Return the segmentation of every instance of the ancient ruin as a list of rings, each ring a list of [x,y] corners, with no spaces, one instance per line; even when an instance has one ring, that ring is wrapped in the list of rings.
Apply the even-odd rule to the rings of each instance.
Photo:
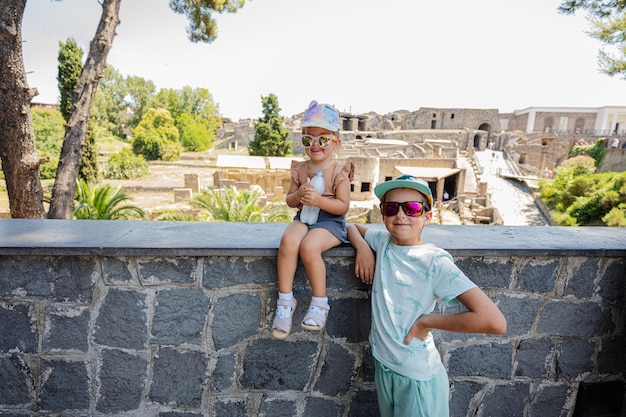
[[[609,158],[611,170],[626,170],[621,145],[626,142],[626,107],[603,107],[599,108],[530,108],[510,113],[501,113],[496,109],[456,109],[424,108],[411,112],[403,110],[384,115],[372,113],[357,115],[342,113],[341,149],[336,153],[339,160],[352,162],[356,166],[351,198],[355,202],[376,200],[372,190],[376,184],[402,174],[412,174],[423,178],[429,182],[436,200],[436,214],[445,207],[455,210],[464,224],[503,224],[496,208],[491,205],[486,184],[480,182],[482,168],[474,156],[474,152],[490,149],[504,152],[507,168],[498,175],[522,181],[532,188],[536,186],[537,179],[545,175],[565,160],[572,144],[581,141],[593,142],[600,137],[618,138],[620,145],[617,149],[622,158]],[[269,194],[285,192],[289,184],[288,164],[283,164],[282,171],[270,160],[255,169],[251,157],[240,156],[232,165],[218,159],[217,165],[221,167],[215,178],[215,186],[237,182],[242,186],[242,181],[259,185]],[[236,123],[226,122],[220,133],[220,146],[232,149],[244,148],[254,137],[254,123],[250,119]],[[296,157],[305,155],[297,140],[300,130],[299,121],[302,115],[298,114],[286,120],[286,126],[290,128]],[[367,222],[377,222],[375,210],[367,214]]]

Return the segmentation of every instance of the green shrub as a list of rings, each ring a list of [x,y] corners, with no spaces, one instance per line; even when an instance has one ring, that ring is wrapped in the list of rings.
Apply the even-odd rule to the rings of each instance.
[[[121,151],[113,154],[109,157],[105,171],[105,178],[114,179],[129,179],[140,178],[148,174],[149,168],[148,163],[142,155],[134,155],[129,148],[125,148]]]
[[[626,204],[626,172],[616,172],[594,173],[593,161],[590,157],[581,155],[568,160],[554,170],[555,176],[553,180],[541,180],[539,184],[539,195],[542,200],[551,211],[556,223],[564,226],[587,225],[606,225],[615,226],[622,225],[624,212]]]
[[[168,111],[163,109],[149,109],[142,119],[138,126],[133,131],[133,140],[132,144],[133,152],[138,155],[143,155],[148,161],[161,159],[171,161],[178,159],[182,148],[179,142],[179,134],[178,130],[174,125],[174,120]]]
[[[60,111],[55,109],[43,108],[32,108],[33,127],[35,134],[35,139],[38,156],[42,158],[46,157],[50,160],[40,165],[40,177],[43,179],[51,179],[55,178],[65,132],[65,121]]]
[[[624,202],[618,206],[611,209],[602,219],[606,224],[607,226],[618,227],[626,227],[626,204]]]

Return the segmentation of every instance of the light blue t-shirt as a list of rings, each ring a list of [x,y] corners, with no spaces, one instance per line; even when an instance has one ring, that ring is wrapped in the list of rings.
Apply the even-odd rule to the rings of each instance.
[[[372,292],[372,324],[369,339],[374,357],[394,372],[418,380],[430,380],[441,368],[441,358],[436,348],[431,334],[426,342],[416,338],[407,346],[403,342],[409,330],[417,318],[433,311],[437,300],[449,305],[458,304],[457,296],[477,286],[454,264],[453,258],[446,251],[431,244],[425,244],[418,246],[399,246],[393,243],[388,231],[369,228],[365,235],[365,240],[376,253],[376,266]]]

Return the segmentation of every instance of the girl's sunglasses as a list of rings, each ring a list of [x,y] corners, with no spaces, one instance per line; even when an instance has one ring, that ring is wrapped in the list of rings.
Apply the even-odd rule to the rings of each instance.
[[[384,202],[380,204],[381,215],[390,217],[395,216],[399,211],[401,206],[405,214],[410,217],[417,217],[421,216],[424,212],[429,210],[429,207],[427,203],[413,201],[398,203],[400,202]]]
[[[302,134],[301,137],[301,141],[304,148],[310,148],[312,145],[314,140],[316,140],[320,148],[326,148],[330,146],[331,142],[336,141],[336,137],[332,134],[323,134],[318,136],[314,136],[306,134]]]

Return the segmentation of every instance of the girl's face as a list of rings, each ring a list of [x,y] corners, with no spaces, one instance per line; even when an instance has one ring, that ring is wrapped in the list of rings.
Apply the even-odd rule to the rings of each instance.
[[[311,160],[316,161],[322,161],[332,157],[335,148],[339,142],[339,138],[335,137],[335,140],[331,141],[329,146],[325,148],[320,147],[317,140],[313,140],[311,146],[307,148],[304,148],[306,154]],[[304,134],[313,136],[326,135],[330,135],[334,136],[334,132],[328,130],[320,127],[304,127]]]
[[[396,245],[405,246],[413,246],[422,244],[421,237],[422,231],[425,226],[430,223],[432,216],[432,211],[425,212],[418,217],[408,217],[401,207],[394,216],[383,216],[383,221],[387,229],[392,236],[392,240]],[[424,195],[415,190],[406,188],[398,188],[388,191],[383,197],[385,202],[394,202],[401,203],[411,201],[415,201],[424,203],[428,201]]]

